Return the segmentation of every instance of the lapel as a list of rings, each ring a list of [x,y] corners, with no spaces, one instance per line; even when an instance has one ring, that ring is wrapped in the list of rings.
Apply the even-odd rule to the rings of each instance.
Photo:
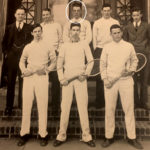
[[[130,30],[130,32],[134,33],[132,34],[137,34],[137,32],[134,26],[133,22],[131,22],[129,26]]]
[[[22,29],[20,30],[25,30],[26,28],[26,23],[24,23]]]
[[[144,29],[145,31],[145,27],[143,22],[142,21],[139,27],[138,26],[137,34],[141,33],[141,31],[142,33]]]
[[[11,26],[11,31],[13,35],[16,30],[17,30],[16,23],[15,21]]]
[[[17,30],[16,26],[16,22],[15,22],[9,26],[9,30],[8,41],[8,45],[13,42],[14,37],[15,33],[16,29]]]

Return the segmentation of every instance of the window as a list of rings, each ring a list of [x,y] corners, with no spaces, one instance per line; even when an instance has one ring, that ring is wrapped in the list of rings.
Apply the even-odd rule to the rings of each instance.
[[[116,3],[117,10],[116,14],[117,12],[117,17],[120,21],[121,24],[124,25],[128,23],[131,19],[131,0],[117,0],[117,5]]]
[[[34,24],[34,20],[35,10],[35,0],[22,0],[22,5],[21,6],[26,10],[26,14],[25,21],[27,24]]]

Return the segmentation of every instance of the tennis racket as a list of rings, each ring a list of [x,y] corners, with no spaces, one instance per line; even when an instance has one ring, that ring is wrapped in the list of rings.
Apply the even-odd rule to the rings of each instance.
[[[66,80],[69,82],[73,81],[74,80],[79,78],[79,76],[93,77],[99,75],[100,73],[100,63],[104,63],[99,59],[94,59],[92,60],[85,65],[85,70],[88,70],[89,67],[89,70],[92,70],[87,72],[89,73],[82,73],[74,76]]]
[[[34,74],[39,74],[37,73],[41,70],[44,70],[47,75],[49,72],[50,72],[57,71],[58,71],[58,70],[63,68],[63,66],[57,67],[58,58],[59,58],[59,61],[63,60],[63,57],[57,57],[56,58],[56,62],[54,66],[49,70],[51,71],[48,70],[48,68],[51,63],[50,59],[46,64],[46,65],[41,66],[43,67],[36,66],[38,65],[34,65],[31,67],[26,69],[29,71],[29,75],[22,74],[21,76],[22,78],[30,76]]]
[[[136,53],[136,55],[138,59],[138,63],[135,73],[139,72],[144,68],[147,63],[147,59],[145,55],[141,53]],[[123,72],[122,74],[111,81],[110,80],[111,86],[108,87],[111,88],[122,76],[123,78]],[[130,59],[127,61],[126,68],[125,70],[128,70],[129,66],[128,65],[132,63],[131,61],[133,60]],[[133,76],[135,74],[133,73],[129,75]]]

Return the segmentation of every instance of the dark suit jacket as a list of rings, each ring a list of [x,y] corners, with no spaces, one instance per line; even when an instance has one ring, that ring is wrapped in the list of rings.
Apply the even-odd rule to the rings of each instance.
[[[14,40],[15,32],[17,28],[16,27],[16,22],[7,26],[5,32],[2,43],[2,52],[4,53],[8,53],[11,49],[13,45]],[[32,40],[31,31],[31,25],[24,23],[22,30],[24,31],[23,35],[21,35],[25,37],[24,44],[25,45],[31,41]]]
[[[129,23],[124,29],[123,34],[123,39],[133,44],[134,47],[137,53],[140,53],[138,52],[146,54],[150,53],[150,25],[145,22],[142,21],[139,27],[138,26],[138,30],[136,31],[134,26],[133,23]]]
[[[2,43],[2,51],[4,55],[4,57],[2,67],[1,80],[0,87],[2,87],[6,85],[5,76],[7,76],[8,65],[10,67],[16,67],[16,62],[18,65],[19,61],[18,62],[19,58],[18,56],[17,60],[14,53],[12,56],[13,51],[13,47],[15,35],[17,29],[16,26],[16,22],[7,26],[5,32]],[[22,30],[23,32],[21,36],[24,36],[24,41],[21,43],[23,43],[23,47],[21,47],[20,51],[20,55],[21,54],[24,47],[24,46],[32,40],[31,32],[31,28],[32,26],[25,23],[24,24]]]

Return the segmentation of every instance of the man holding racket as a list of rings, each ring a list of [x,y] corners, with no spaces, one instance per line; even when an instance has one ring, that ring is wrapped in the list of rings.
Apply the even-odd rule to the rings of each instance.
[[[119,92],[121,99],[122,106],[125,114],[125,121],[127,133],[128,141],[128,143],[138,149],[142,149],[142,147],[140,143],[136,140],[135,126],[134,107],[134,96],[133,98],[134,92],[134,83],[132,77],[133,74],[136,70],[137,65],[138,61],[134,48],[131,44],[127,42],[122,39],[122,31],[120,26],[116,24],[115,24],[111,26],[110,30],[113,41],[110,43],[104,46],[101,57],[100,68],[102,80],[104,81],[105,105],[105,140],[102,144],[102,147],[107,147],[113,143],[113,138],[115,127],[115,110],[117,101],[118,93]],[[118,80],[115,79],[117,78]]]
[[[45,41],[42,40],[42,28],[40,24],[35,24],[33,27],[31,34],[32,34],[34,38],[32,42],[30,44],[26,45],[23,51],[20,61],[19,65],[24,78],[23,79],[23,104],[22,121],[20,134],[20,138],[18,144],[18,146],[23,146],[27,141],[29,136],[30,126],[31,111],[34,98],[36,97],[38,111],[39,119],[39,133],[41,141],[40,144],[42,146],[46,146],[47,144],[47,120],[48,100],[48,83],[49,85],[48,78],[48,73],[55,68],[56,64],[56,57],[54,49],[45,44]]]
[[[80,119],[82,131],[82,139],[87,145],[91,147],[95,147],[95,144],[90,133],[88,114],[88,97],[87,84],[86,75],[90,74],[91,71],[94,63],[90,64],[85,70],[85,57],[89,63],[93,59],[90,48],[86,42],[84,41],[80,41],[79,35],[80,33],[81,25],[76,23],[77,24],[73,23],[70,25],[70,37],[71,35],[70,42],[68,42],[63,44],[59,52],[59,55],[57,63],[57,68],[63,68],[58,70],[58,74],[59,80],[62,85],[62,94],[61,111],[60,126],[59,133],[57,136],[56,140],[54,141],[54,145],[55,147],[60,145],[65,142],[67,137],[66,133],[69,119],[69,117],[72,101],[74,90],[75,92],[76,98]],[[79,76],[76,79],[70,82],[69,81],[70,77],[71,78],[75,76]]]
[[[134,8],[132,11],[132,16],[133,22],[130,23],[125,27],[123,35],[124,40],[128,41],[128,42],[132,43],[135,49],[136,53],[141,53],[145,55],[147,59],[148,60],[146,65],[140,72],[135,74],[133,80],[134,78],[134,95],[135,107],[137,108],[141,108],[150,109],[150,102],[148,102],[148,87],[149,69],[150,65],[149,61],[150,57],[150,25],[142,20],[142,11],[138,8]],[[138,94],[138,82],[140,85],[140,91]]]

